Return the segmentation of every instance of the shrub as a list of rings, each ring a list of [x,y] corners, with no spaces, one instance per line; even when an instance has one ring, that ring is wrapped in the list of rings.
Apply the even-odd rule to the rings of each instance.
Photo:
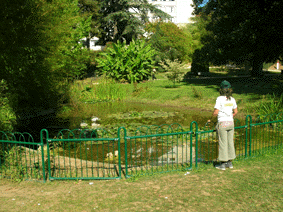
[[[166,75],[169,80],[173,82],[173,86],[175,87],[175,83],[180,81],[181,79],[181,75],[183,74],[184,68],[184,64],[180,63],[176,58],[172,63],[169,59],[166,59],[165,62],[160,62],[161,67],[163,67],[168,72]]]
[[[12,131],[13,129],[13,125],[14,125],[16,121],[16,117],[12,109],[9,104],[9,102],[7,96],[8,96],[7,92],[8,90],[6,82],[3,80],[1,80],[0,83],[0,123],[0,131]]]
[[[274,93],[272,96],[270,95],[267,96],[267,98],[266,100],[264,96],[262,101],[255,109],[258,115],[279,114],[278,113],[282,112],[283,100],[283,95],[282,95],[279,97],[277,97]]]
[[[128,45],[126,45],[126,41],[122,43],[118,41],[117,43],[110,46],[103,52],[101,54],[102,58],[96,58],[101,74],[105,74],[106,76],[119,81],[126,81],[132,83],[143,81],[148,79],[151,75],[152,70],[154,67],[154,57],[156,54],[155,50],[153,50],[149,44],[142,40],[134,40]]]
[[[201,90],[198,89],[194,86],[192,86],[193,97],[194,96],[196,98],[202,99],[203,98],[203,94],[202,94]]]
[[[25,179],[39,179],[43,177],[41,170],[42,170],[41,160],[40,162],[41,155],[38,151],[23,147],[13,144],[5,143],[7,144],[0,149],[0,160],[1,164],[0,171],[0,178],[8,178],[17,181],[21,181]]]

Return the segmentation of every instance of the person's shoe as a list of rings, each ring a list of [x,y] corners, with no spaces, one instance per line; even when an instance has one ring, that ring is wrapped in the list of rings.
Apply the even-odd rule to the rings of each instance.
[[[226,162],[222,162],[221,164],[215,166],[215,168],[222,170],[226,170],[226,165],[227,163]]]
[[[226,168],[234,169],[233,168],[233,166],[232,161],[228,161],[226,164]]]

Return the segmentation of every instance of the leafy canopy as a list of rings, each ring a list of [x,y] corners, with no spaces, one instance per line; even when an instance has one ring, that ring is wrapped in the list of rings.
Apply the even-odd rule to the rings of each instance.
[[[193,52],[193,43],[191,37],[181,29],[175,24],[171,22],[166,23],[164,22],[154,22],[152,23],[148,23],[146,27],[146,31],[149,36],[147,38],[155,50],[159,52],[160,60],[163,61],[166,59],[173,61],[176,59],[180,61],[191,61],[191,56]]]
[[[125,39],[128,45],[133,39],[136,39],[144,34],[144,28],[145,24],[149,21],[148,16],[148,12],[151,12],[157,19],[163,20],[171,18],[171,16],[161,10],[156,8],[156,6],[149,3],[148,0],[103,0],[101,2],[100,13],[102,18],[100,22],[101,24],[100,30],[101,34],[100,40],[99,42],[104,45],[108,42],[116,42],[118,41],[123,42]]]
[[[225,63],[228,61],[232,61],[238,63],[242,63],[246,60],[251,62],[253,67],[253,74],[255,74],[262,69],[263,62],[269,62],[274,61],[277,59],[282,59],[283,50],[281,47],[283,43],[282,35],[279,29],[281,29],[283,25],[283,16],[282,18],[283,2],[280,0],[266,0],[260,1],[252,0],[248,1],[240,0],[209,0],[205,6],[201,8],[198,6],[205,1],[199,0],[193,0],[196,4],[196,13],[201,12],[207,14],[211,14],[211,21],[206,28],[213,33],[213,37],[210,37],[210,43],[205,45],[207,51],[211,60],[216,59],[221,63]],[[212,55],[219,55],[223,56],[217,59]]]
[[[51,108],[58,109],[61,101],[66,92],[68,83],[80,75],[85,68],[84,62],[86,58],[84,55],[86,51],[78,41],[87,34],[90,29],[90,18],[83,16],[80,14],[77,0],[27,0],[23,1],[13,0],[4,0],[0,2],[2,7],[0,11],[1,22],[0,29],[0,47],[1,51],[0,60],[0,80],[4,79],[7,87],[6,92],[10,94],[7,96],[8,102],[16,115],[17,119],[17,124],[27,128],[34,129],[45,123],[38,119],[38,123],[27,122],[26,120],[18,118],[25,114],[34,114],[34,111],[47,110]]]

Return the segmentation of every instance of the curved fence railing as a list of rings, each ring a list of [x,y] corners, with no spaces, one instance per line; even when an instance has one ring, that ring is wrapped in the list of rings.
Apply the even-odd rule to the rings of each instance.
[[[192,165],[193,149],[190,138],[191,131],[184,131],[181,125],[175,123],[170,125],[152,126],[148,126],[145,134],[140,133],[140,128],[138,128],[134,136],[128,136],[124,128],[124,145],[126,149],[125,154],[123,154],[121,158],[125,165],[125,176],[128,177],[139,174],[145,174],[158,172],[160,173],[184,169],[191,169]]]
[[[5,177],[11,179],[23,180],[24,179],[33,179],[44,180],[44,182],[46,178],[45,173],[45,168],[44,153],[43,149],[44,147],[43,143],[38,143],[34,142],[32,135],[28,133],[10,132],[4,132],[0,131],[0,177],[3,178]]]
[[[194,164],[197,169],[199,163],[203,162],[207,163],[216,161],[218,154],[218,138],[214,123],[207,123],[201,128],[197,122],[193,121],[189,128],[184,128],[177,123],[169,125],[168,124],[147,126],[140,126],[134,131],[131,129],[129,134],[127,129],[123,127],[117,128],[116,134],[110,133],[104,129],[64,129],[60,131],[52,138],[49,137],[49,132],[45,129],[41,130],[40,136],[41,140],[37,143],[30,134],[24,133],[0,132],[0,178],[27,179],[51,180],[82,179],[119,179],[123,176],[128,177],[147,174],[168,172],[180,170],[191,170]],[[234,120],[235,131],[234,136],[234,142],[237,158],[253,156],[264,153],[267,149],[282,146],[283,136],[282,130],[283,124],[283,113],[253,117],[248,115],[244,121]]]

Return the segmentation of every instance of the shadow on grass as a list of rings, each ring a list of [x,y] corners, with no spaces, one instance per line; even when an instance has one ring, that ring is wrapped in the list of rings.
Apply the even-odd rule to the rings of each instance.
[[[178,88],[181,87],[180,85],[165,85],[164,87],[166,88]],[[163,87],[163,86],[162,86]]]
[[[282,85],[283,78],[278,73],[277,75],[269,76],[271,75],[266,75],[260,78],[250,77],[246,77],[230,78],[229,76],[220,78],[202,78],[204,79],[198,78],[186,79],[184,80],[184,84],[188,85],[203,86],[214,89],[216,91],[218,91],[220,83],[224,80],[226,80],[230,82],[232,86],[233,90],[233,93],[238,94],[253,94],[255,95],[254,100],[261,99],[256,95],[262,95],[273,94],[273,93],[278,96],[280,96],[283,90],[283,83]]]

